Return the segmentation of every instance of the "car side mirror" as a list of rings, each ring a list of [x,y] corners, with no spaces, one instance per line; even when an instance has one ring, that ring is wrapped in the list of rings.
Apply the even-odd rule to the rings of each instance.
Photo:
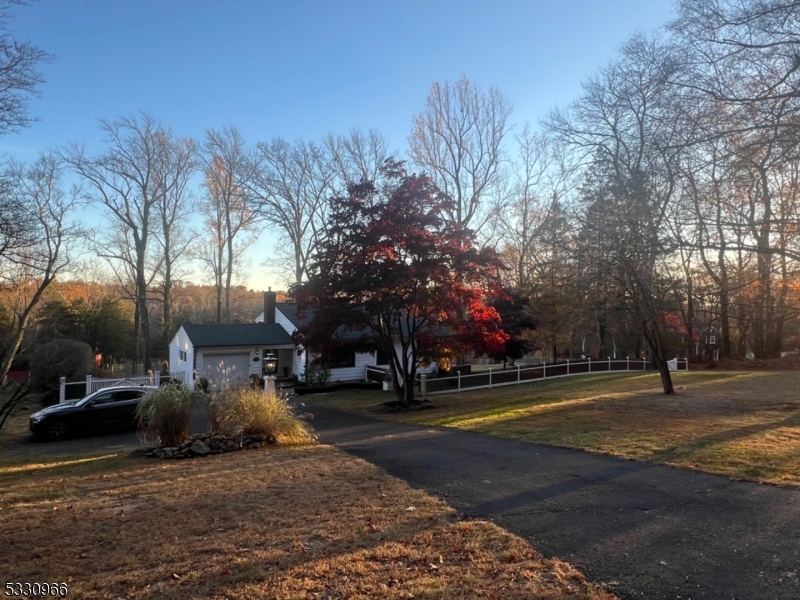
[[[89,401],[91,402],[87,402],[84,406],[84,408],[92,408],[90,407],[94,406],[94,401]]]

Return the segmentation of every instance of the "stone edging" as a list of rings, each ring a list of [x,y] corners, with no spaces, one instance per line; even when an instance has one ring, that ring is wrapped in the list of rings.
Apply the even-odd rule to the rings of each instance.
[[[211,454],[218,454],[246,449],[256,449],[274,442],[268,435],[234,435],[212,434],[197,434],[192,436],[178,446],[166,447],[153,447],[143,452],[144,456],[166,459],[179,459],[199,457]]]

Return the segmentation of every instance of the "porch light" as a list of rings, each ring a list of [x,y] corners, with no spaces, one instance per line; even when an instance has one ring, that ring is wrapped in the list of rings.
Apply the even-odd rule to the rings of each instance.
[[[263,356],[264,370],[266,375],[274,375],[277,371],[278,361],[276,356],[270,352]]]

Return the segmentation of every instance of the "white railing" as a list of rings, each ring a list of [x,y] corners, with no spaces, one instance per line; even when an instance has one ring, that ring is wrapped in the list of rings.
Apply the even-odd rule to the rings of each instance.
[[[389,369],[388,366],[381,367],[370,365],[366,365],[365,370],[365,379],[368,381],[378,381],[382,382],[386,373],[387,373]]]
[[[604,360],[584,360],[560,362],[529,367],[518,366],[503,370],[490,370],[472,374],[459,374],[450,377],[428,378],[425,374],[417,376],[417,384],[423,396],[443,394],[511,385],[516,385],[544,379],[551,379],[609,372],[618,372],[645,371],[649,369],[649,361],[645,359],[610,359]],[[688,359],[674,359],[668,362],[671,371],[688,371]]]
[[[67,386],[85,386],[82,397],[104,388],[120,385],[140,385],[159,386],[163,378],[168,376],[157,372],[152,375],[136,376],[121,378],[108,379],[104,378],[97,378],[87,375],[85,381],[67,382],[64,376],[60,378],[59,402],[63,403],[67,401]],[[167,375],[173,380],[177,380],[185,384],[191,384],[190,376],[191,374],[185,371],[171,372]]]

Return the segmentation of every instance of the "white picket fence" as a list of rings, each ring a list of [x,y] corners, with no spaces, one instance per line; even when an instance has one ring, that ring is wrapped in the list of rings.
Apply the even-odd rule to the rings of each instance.
[[[459,373],[455,376],[431,378],[423,374],[417,377],[417,385],[422,396],[443,394],[526,383],[538,380],[559,378],[608,372],[639,372],[648,370],[650,366],[649,361],[644,359],[610,359],[604,360],[584,360],[560,362],[529,367],[518,366],[502,370],[489,370],[471,374],[463,374]],[[688,359],[673,359],[667,362],[671,371],[688,371]]]
[[[109,379],[103,378],[97,378],[87,375],[85,381],[67,382],[65,377],[60,377],[59,403],[65,403],[67,400],[67,390],[68,386],[85,386],[84,396],[104,388],[120,385],[140,385],[159,386],[163,377],[159,371],[151,375]],[[190,373],[182,371],[180,372],[170,372],[168,376],[172,379],[187,384],[192,383],[190,379]]]

